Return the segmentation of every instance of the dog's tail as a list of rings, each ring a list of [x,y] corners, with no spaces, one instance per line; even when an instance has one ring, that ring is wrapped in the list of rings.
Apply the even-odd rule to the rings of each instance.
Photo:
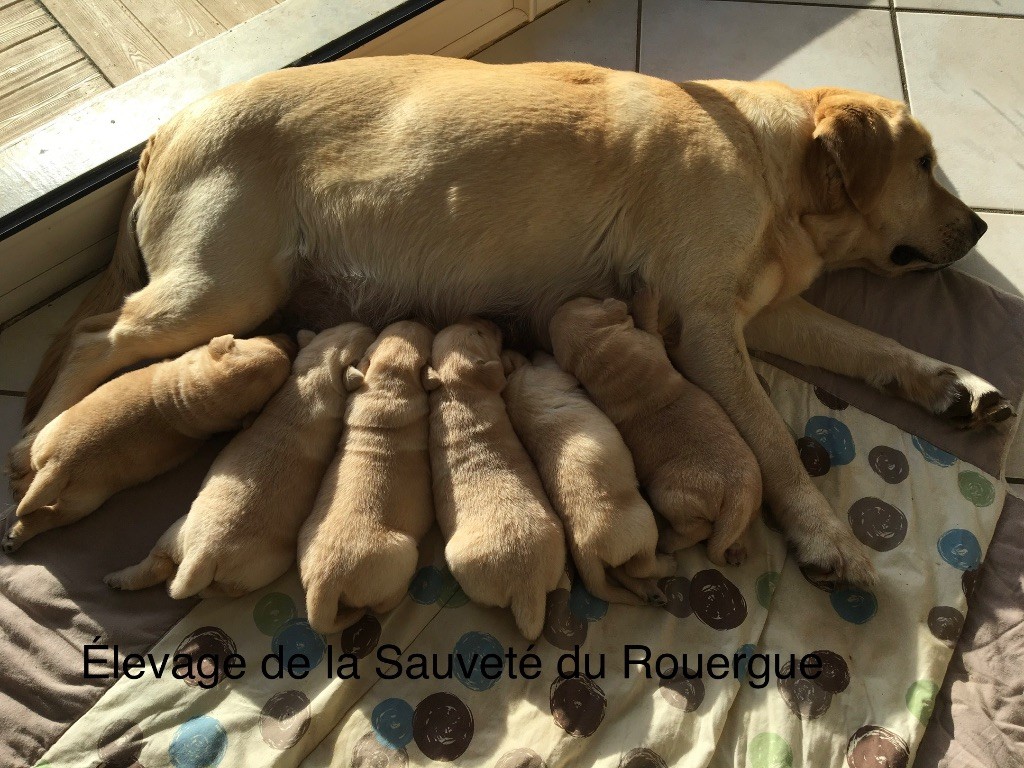
[[[56,465],[47,463],[36,475],[17,507],[16,516],[21,517],[29,514],[43,507],[55,504],[68,482],[67,476],[57,470]]]
[[[335,589],[323,588],[328,585],[311,584],[307,590],[307,611],[309,624],[314,630],[323,634],[330,634],[342,631],[357,622],[367,611],[366,607],[354,608],[341,606]]]
[[[184,557],[174,577],[168,585],[168,594],[174,599],[183,599],[194,596],[214,582],[217,562],[215,558],[194,555]]]
[[[517,591],[512,597],[510,606],[515,622],[521,633],[527,640],[534,641],[539,637],[543,629],[546,611],[546,592],[537,585],[536,589],[527,588],[521,591]]]
[[[45,352],[37,372],[26,394],[23,422],[27,424],[35,417],[51,388],[77,326],[83,319],[118,310],[126,296],[142,287],[146,281],[145,269],[141,259],[135,226],[135,210],[153,142],[151,138],[141,156],[138,174],[123,206],[117,239],[112,260],[79,306],[62,327]]]

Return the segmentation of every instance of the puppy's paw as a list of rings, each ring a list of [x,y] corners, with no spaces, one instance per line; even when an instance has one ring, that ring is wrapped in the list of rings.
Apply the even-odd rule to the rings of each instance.
[[[935,363],[922,370],[910,371],[898,376],[897,391],[909,400],[916,402],[932,412],[941,415],[965,428],[970,429],[1007,422],[1016,415],[1012,404],[989,382],[961,368],[940,363]]]
[[[17,519],[14,513],[16,508],[12,507],[8,510],[6,525],[7,529],[0,541],[0,547],[5,553],[10,554],[15,552],[31,537],[26,526],[23,521]]]
[[[114,590],[123,590],[124,588],[122,572],[118,571],[106,575],[103,579],[104,583],[110,588]]]
[[[725,550],[725,562],[733,566],[740,566],[745,562],[748,556],[748,552],[745,543],[741,542],[737,542],[729,547]]]

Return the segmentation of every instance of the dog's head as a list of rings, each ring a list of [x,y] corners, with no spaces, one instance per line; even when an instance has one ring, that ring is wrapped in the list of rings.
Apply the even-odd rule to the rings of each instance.
[[[433,334],[426,326],[414,321],[400,321],[386,327],[364,354],[357,367],[348,369],[346,373],[346,385],[350,390],[359,386],[365,377],[368,381],[385,383],[389,382],[411,384],[419,387],[424,369],[430,359]]]
[[[188,363],[189,375],[180,381],[183,395],[187,400],[206,391],[217,401],[217,410],[240,416],[259,410],[288,377],[296,347],[289,337],[283,334],[238,340],[231,335],[216,337],[205,346],[197,350],[197,355]]]
[[[472,384],[496,391],[501,391],[505,384],[505,374],[501,358],[502,337],[500,329],[492,322],[476,318],[470,318],[445,328],[435,336],[431,355],[432,365],[425,376],[426,388],[432,389],[441,384],[448,386],[457,382]]]
[[[581,358],[594,349],[596,337],[605,336],[620,329],[633,329],[634,323],[627,305],[618,299],[609,298],[603,300],[587,297],[581,297],[566,302],[555,312],[549,325],[549,333],[554,355],[559,365],[566,370],[574,370]]]
[[[375,339],[373,331],[365,325],[354,322],[347,322],[315,334],[307,330],[298,331],[298,339],[301,349],[295,361],[294,370],[295,375],[302,376],[317,368],[325,367],[329,374],[331,385],[339,392],[343,394],[347,391],[345,381],[345,371],[362,359]]]
[[[935,176],[935,153],[930,135],[902,103],[869,94],[838,89],[824,89],[816,93],[813,136],[806,159],[811,197],[820,203],[822,214],[803,217],[829,267],[860,266],[885,274],[944,267],[966,255],[988,228],[983,219],[939,183]]]

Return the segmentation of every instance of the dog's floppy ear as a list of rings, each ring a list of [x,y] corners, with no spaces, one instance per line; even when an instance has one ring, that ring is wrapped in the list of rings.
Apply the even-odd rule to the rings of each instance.
[[[502,363],[500,359],[493,359],[485,361],[481,360],[476,363],[482,382],[489,388],[498,391],[503,390],[506,383],[505,371]]]
[[[526,365],[530,364],[528,359],[520,353],[513,350],[506,350],[501,353],[501,358],[504,374],[509,375],[516,370]]]
[[[364,372],[353,366],[348,366],[345,370],[343,378],[345,389],[350,392],[354,391],[361,386],[365,379]]]
[[[421,381],[425,391],[429,392],[438,389],[442,384],[441,379],[436,370],[429,366],[423,368],[421,375]]]
[[[854,205],[861,212],[868,210],[874,202],[888,177],[894,160],[896,141],[885,115],[867,103],[854,101],[842,96],[828,96],[821,101],[816,110],[813,140],[836,165],[840,173],[847,194]]]
[[[222,335],[211,340],[209,344],[209,351],[211,356],[214,360],[218,360],[235,348],[235,340],[232,334]]]

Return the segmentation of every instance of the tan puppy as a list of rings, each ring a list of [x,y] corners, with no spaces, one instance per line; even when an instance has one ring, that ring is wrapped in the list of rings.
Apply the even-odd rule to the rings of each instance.
[[[48,424],[33,445],[31,457],[32,481],[16,510],[17,520],[4,538],[3,549],[9,553],[42,531],[69,524],[89,514],[116,492],[144,482],[176,466],[197,451],[204,441],[216,433],[241,428],[244,417],[258,411],[288,376],[294,345],[285,335],[238,340],[226,334],[179,357],[123,374],[108,382]]]
[[[172,524],[143,562],[106,576],[106,584],[117,589],[142,589],[169,579],[169,594],[178,600],[197,594],[206,597],[221,595],[239,596],[264,586],[283,574],[294,561],[299,528],[312,507],[321,480],[340,437],[347,390],[344,385],[344,372],[351,363],[358,361],[373,340],[373,332],[362,324],[348,323],[315,335],[303,330],[298,337],[303,347],[295,362],[293,372],[251,427],[235,437],[215,460],[188,514]]]
[[[510,606],[520,632],[529,640],[537,639],[543,627],[547,593],[556,588],[565,566],[565,545],[563,527],[549,505],[536,469],[514,431],[500,393],[506,382],[501,360],[501,333],[493,323],[473,318],[445,328],[435,338],[428,381],[441,386],[431,393],[430,444],[434,496],[438,522],[447,543],[445,553],[450,570],[471,600],[485,605]]]
[[[532,363],[516,352],[504,352],[502,357],[508,378],[503,394],[513,426],[536,464],[546,492],[565,527],[569,548],[584,584],[592,594],[607,601],[636,605],[646,602],[664,602],[664,597],[655,580],[675,573],[675,558],[655,555],[659,532],[652,510],[640,495],[633,459],[614,425],[591,400],[573,376],[563,371],[549,354],[537,352]]]
[[[626,305],[621,300],[580,298],[566,303],[555,314],[549,328],[557,362],[574,374],[620,431],[633,456],[641,484],[646,488],[652,505],[672,526],[663,533],[659,546],[665,551],[678,551],[706,539],[710,559],[717,564],[742,562],[746,556],[744,533],[761,502],[762,490],[760,472],[752,453],[722,409],[707,394],[685,380],[672,366],[660,337],[635,327]]]
[[[433,333],[417,322],[405,321],[387,326],[356,368],[349,368],[346,375],[352,393],[345,412],[345,430],[338,453],[325,476],[312,513],[301,529],[298,545],[299,570],[305,590],[309,624],[322,634],[341,631],[356,621],[369,609],[381,614],[391,610],[404,599],[418,562],[418,544],[434,522],[428,449],[429,400],[422,380],[430,355]]]

